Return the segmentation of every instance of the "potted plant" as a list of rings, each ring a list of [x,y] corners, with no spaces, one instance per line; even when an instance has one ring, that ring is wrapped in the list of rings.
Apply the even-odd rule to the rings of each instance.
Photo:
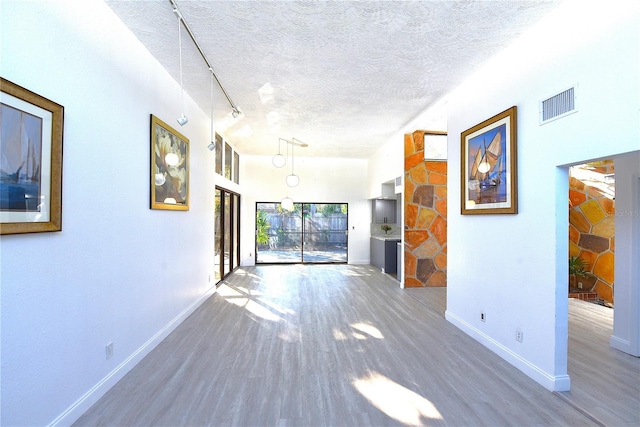
[[[383,224],[381,227],[381,231],[382,229],[385,233],[386,234],[393,229],[392,228],[391,226],[387,224]]]
[[[569,281],[570,288],[577,289],[578,287],[578,277],[587,277],[591,275],[587,270],[588,268],[588,263],[582,258],[578,256],[571,256],[569,259],[569,269],[570,283]]]

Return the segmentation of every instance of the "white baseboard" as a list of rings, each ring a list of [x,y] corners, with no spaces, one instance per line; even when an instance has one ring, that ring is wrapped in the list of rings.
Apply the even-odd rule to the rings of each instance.
[[[639,358],[640,354],[638,348],[634,348],[629,340],[623,339],[614,335],[610,336],[610,346],[615,349],[631,355]]]
[[[550,391],[568,391],[570,388],[570,379],[567,374],[561,375],[552,375],[544,371],[535,365],[476,328],[451,312],[445,311],[445,317],[447,320],[495,353],[538,383]]]
[[[58,427],[69,426],[75,422],[112,387],[121,379],[147,355],[204,302],[216,292],[216,285],[208,290],[198,299],[172,320],[106,376],[66,410],[48,425]]]

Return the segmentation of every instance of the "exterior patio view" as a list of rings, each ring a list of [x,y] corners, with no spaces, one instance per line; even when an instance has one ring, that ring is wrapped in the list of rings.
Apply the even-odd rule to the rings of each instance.
[[[348,263],[348,207],[346,203],[338,204],[294,203],[293,208],[289,210],[283,208],[280,203],[256,203],[256,263],[262,264],[269,263]]]

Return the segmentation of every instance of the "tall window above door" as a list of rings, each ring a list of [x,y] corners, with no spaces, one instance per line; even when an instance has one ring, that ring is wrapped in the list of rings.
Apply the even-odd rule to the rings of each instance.
[[[215,172],[219,175],[223,176],[227,179],[239,185],[239,155],[235,150],[232,144],[220,135],[216,133],[215,154]]]

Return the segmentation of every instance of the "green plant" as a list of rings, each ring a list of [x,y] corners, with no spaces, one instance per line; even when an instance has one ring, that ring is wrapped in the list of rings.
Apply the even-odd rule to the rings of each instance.
[[[586,277],[593,278],[593,274],[588,271],[589,265],[584,259],[578,256],[571,256],[569,259],[569,287],[570,289],[578,287],[578,288],[582,289],[582,284],[578,281],[578,277]],[[589,287],[589,291],[591,291],[595,285],[595,280]],[[587,282],[591,282],[588,278]]]
[[[385,231],[385,233],[393,229],[392,228],[391,226],[387,224],[383,224],[382,226],[381,224],[381,230]]]
[[[573,276],[577,276],[584,277],[589,275],[589,272],[587,271],[588,263],[582,258],[578,256],[571,256],[569,259],[569,274]]]
[[[256,240],[258,244],[267,244],[269,238],[268,231],[270,228],[270,226],[267,215],[267,211],[259,210],[258,209],[256,217]]]

